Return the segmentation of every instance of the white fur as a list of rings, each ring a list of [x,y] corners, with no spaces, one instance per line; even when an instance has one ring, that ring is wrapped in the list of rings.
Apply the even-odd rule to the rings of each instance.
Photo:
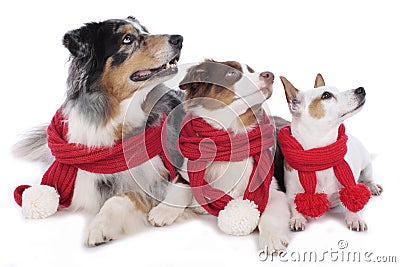
[[[76,181],[74,195],[70,209],[81,210],[96,214],[95,218],[90,223],[86,233],[85,244],[91,246],[117,239],[124,233],[132,233],[126,229],[138,230],[142,228],[144,220],[143,218],[147,218],[147,214],[135,208],[134,203],[122,195],[113,196],[105,202],[103,206],[100,206],[100,198],[96,183],[103,178],[94,174],[79,170]],[[117,174],[121,188],[118,189],[119,193],[130,192],[143,195],[148,194],[159,200],[162,200],[162,191],[158,194],[152,191],[152,185],[164,178],[159,175],[160,171],[166,172],[166,170],[160,157],[157,156],[152,159],[132,169]],[[182,213],[179,213],[171,223]],[[105,235],[108,238],[104,239]]]
[[[162,202],[151,210],[148,215],[148,219],[150,224],[154,226],[164,226],[172,224],[179,217],[184,213],[186,207],[190,206],[192,199],[192,195],[190,186],[186,184],[177,184],[173,183],[168,185],[168,187],[166,190],[166,195]]]
[[[108,146],[112,145],[115,141],[114,133],[115,131],[115,127],[113,123],[109,123],[103,127],[98,127],[100,126],[89,122],[87,118],[82,115],[80,111],[73,108],[69,111],[67,106],[66,110],[68,119],[68,136],[69,142],[73,143],[77,143],[84,144],[90,147]]]
[[[126,21],[133,24],[135,29],[139,32],[139,34],[143,35],[147,35],[148,34],[138,20],[135,18],[134,20],[130,19],[129,19]]]
[[[287,225],[289,221],[289,211],[286,200],[285,195],[277,190],[276,182],[272,182],[270,189],[270,198],[266,208],[258,221],[258,226],[260,230],[260,247],[270,253],[283,250],[287,245]],[[240,86],[239,98],[229,105],[219,109],[213,110],[208,110],[201,106],[190,107],[187,111],[201,117],[216,129],[228,129],[237,132],[251,129],[252,125],[245,129],[237,124],[239,115],[245,113],[249,107],[261,104],[269,97],[260,93],[260,90],[254,92],[254,88],[259,88],[266,85],[262,83],[254,84],[249,78],[250,82],[239,82],[245,84],[250,84],[253,86]],[[253,158],[250,157],[240,162],[214,162],[207,166],[204,179],[214,187],[224,191],[230,195],[235,199],[242,199],[252,171],[253,165]],[[182,169],[180,172],[183,178],[189,181],[189,178],[186,172],[187,166],[187,159],[185,159]],[[201,206],[193,199],[192,208]],[[259,74],[251,74],[257,79],[262,80]],[[272,83],[269,85],[272,93]],[[247,71],[247,66],[242,69]],[[236,91],[237,84],[233,87]]]
[[[96,174],[84,171],[85,170],[78,169],[77,176],[75,182],[74,192],[72,201],[69,209],[76,211],[82,210],[91,214],[96,214],[100,210],[101,206],[100,199],[101,199],[100,194],[97,189],[97,183],[99,178]]]
[[[77,174],[72,202],[69,209],[74,210],[81,210],[93,214],[97,214],[87,229],[85,240],[86,245],[91,246],[107,242],[111,240],[119,238],[122,232],[127,232],[127,229],[140,229],[143,225],[143,218],[147,218],[147,214],[135,209],[134,204],[127,198],[120,196],[111,197],[102,207],[100,194],[97,184],[103,179],[103,175],[94,174],[79,169]],[[70,142],[81,143],[91,146],[110,146],[114,144],[114,131],[118,124],[123,122],[138,127],[145,124],[146,117],[140,106],[151,89],[151,86],[136,92],[132,98],[125,100],[120,103],[120,114],[103,127],[98,127],[89,123],[85,118],[85,115],[75,111],[74,109],[69,110],[69,130],[68,134]],[[166,172],[165,167],[160,157],[158,156],[138,166],[126,171],[116,174],[119,180],[119,187],[116,193],[134,192],[141,194],[152,194],[151,190],[151,186],[164,178],[160,176],[160,172]],[[162,201],[162,191],[152,195]]]
[[[146,115],[140,107],[152,87],[148,87],[140,90],[134,94],[131,98],[124,100],[120,103],[120,111],[117,117],[113,118],[110,122],[105,125],[100,126],[90,122],[85,115],[78,110],[67,105],[65,109],[66,117],[68,117],[68,138],[69,142],[74,143],[84,144],[90,147],[108,146],[112,146],[116,140],[114,135],[117,128],[121,123],[127,123],[133,127],[138,127],[144,125],[146,119]]]
[[[285,251],[287,246],[289,242],[288,235],[288,230],[287,226],[290,217],[290,213],[286,199],[285,193],[281,191],[277,190],[278,186],[275,180],[273,180],[270,187],[269,191],[269,195],[268,204],[262,215],[261,215],[258,227],[259,231],[259,247],[265,252],[269,254],[278,253]]]
[[[123,121],[127,123],[129,123],[130,126],[135,127],[139,127],[145,124],[146,120],[146,115],[141,108],[137,108],[144,102],[147,95],[152,88],[153,87],[148,87],[142,89],[134,94],[134,96],[130,99],[129,99],[122,101],[120,105],[122,110],[126,111],[121,114]],[[119,121],[121,118],[118,118]]]
[[[247,65],[241,64],[243,74],[241,78],[237,81],[232,89],[234,90],[236,95],[233,102],[229,105],[225,105],[223,108],[212,110],[206,109],[201,106],[195,106],[190,108],[190,112],[194,115],[206,119],[209,124],[218,129],[230,129],[236,132],[245,131],[247,130],[242,126],[237,117],[244,113],[250,108],[263,103],[271,96],[273,90],[272,87],[272,83],[268,85],[262,77],[261,77],[259,73],[250,73],[247,69]],[[261,88],[268,89],[265,94],[260,90]],[[208,101],[217,101],[219,100],[211,99]]]
[[[322,86],[317,88],[297,92],[293,99],[289,97],[288,102],[292,115],[291,131],[293,135],[305,150],[326,146],[333,143],[337,140],[339,125],[347,118],[357,113],[360,109],[356,109],[360,102],[355,95],[353,90],[342,92],[333,87],[327,86]],[[368,152],[358,139],[348,134],[347,151],[345,158],[351,169],[356,180],[367,185],[371,189],[382,188],[372,183],[372,167]],[[296,194],[305,191],[300,183],[297,170],[289,168],[285,168],[284,173],[286,190],[292,215],[290,222],[290,228],[295,231],[304,230],[307,219],[302,214],[298,213],[295,207],[294,200]],[[316,192],[327,194],[332,206],[340,204],[339,193],[341,186],[334,174],[333,168],[328,169],[316,172],[317,180]],[[309,106],[316,99],[320,98],[324,92],[330,92],[335,96],[331,99],[323,100],[324,117],[316,118],[310,114]],[[358,231],[362,231],[367,229],[366,225],[359,214],[348,211],[346,217],[346,223],[350,228]],[[289,91],[289,86],[284,88]]]
[[[106,201],[99,212],[89,225],[85,235],[84,243],[88,246],[94,246],[108,242],[114,239],[119,238],[124,234],[131,234],[143,228],[147,223],[147,219],[146,214],[137,209],[134,203],[126,196],[114,196]]]
[[[253,73],[249,72],[246,64],[240,64],[244,74],[241,78],[235,85],[235,92],[238,97],[244,99],[248,96],[255,94],[259,97],[259,102],[261,98],[262,99],[268,99],[272,94],[273,89],[271,84],[270,87],[265,81],[265,80],[260,78],[260,73],[255,72]],[[266,95],[259,90],[263,88],[267,88],[269,89]]]
[[[230,195],[235,198],[242,197],[248,183],[252,170],[254,161],[253,158],[248,158],[244,160],[239,162],[213,162],[207,169],[205,174],[205,178],[207,182],[211,183],[213,187],[219,188]],[[232,179],[233,177],[237,177],[237,179]]]
[[[260,217],[258,223],[258,227],[260,232],[259,239],[260,250],[261,249],[268,253],[274,253],[284,251],[288,244],[288,226],[290,214],[285,194],[279,190],[274,178],[270,186],[268,203],[263,213]],[[207,167],[204,179],[214,187],[226,192],[235,199],[243,199],[243,195],[249,180],[253,166],[253,158],[249,158],[239,162],[214,162]],[[182,169],[180,172],[183,178],[190,181],[186,171],[187,167],[187,160],[186,157]],[[194,198],[191,206],[203,210]],[[225,232],[229,232],[227,229]],[[236,177],[236,179],[231,178]]]

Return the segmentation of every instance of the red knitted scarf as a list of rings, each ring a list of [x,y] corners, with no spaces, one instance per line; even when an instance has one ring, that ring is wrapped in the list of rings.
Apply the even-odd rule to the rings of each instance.
[[[371,193],[367,186],[363,184],[356,184],[352,171],[350,167],[344,158],[347,152],[347,142],[348,138],[345,132],[345,128],[342,123],[339,128],[337,141],[325,147],[304,150],[300,143],[291,135],[291,129],[289,125],[280,130],[278,137],[285,160],[290,166],[298,171],[300,182],[304,189],[304,193],[298,193],[295,198],[295,202],[297,211],[309,217],[318,217],[324,214],[330,207],[330,203],[325,193],[315,193],[317,178],[315,172],[334,167],[333,168],[335,175],[343,188],[339,191],[340,199],[344,206],[349,210],[356,213],[364,207],[371,197]]]
[[[40,184],[51,186],[55,188],[60,196],[59,205],[62,208],[69,207],[72,200],[75,181],[78,169],[100,174],[110,174],[124,171],[139,165],[149,160],[159,154],[170,173],[170,179],[176,178],[176,173],[174,167],[167,158],[162,148],[162,142],[166,140],[164,135],[162,139],[162,128],[166,119],[165,114],[159,126],[153,127],[149,127],[144,132],[129,138],[117,141],[112,147],[102,147],[90,148],[84,145],[72,143],[68,143],[67,139],[68,127],[66,120],[62,115],[62,110],[58,109],[47,130],[48,138],[48,145],[55,159],[55,160],[45,173]],[[20,185],[14,192],[14,197],[17,204],[22,205],[22,194],[24,190],[31,186],[25,185]]]
[[[178,141],[181,153],[188,159],[188,173],[193,194],[197,201],[212,215],[217,216],[232,198],[231,196],[207,183],[204,178],[207,164],[214,161],[229,161],[233,162],[241,161],[252,156],[254,160],[252,172],[247,186],[243,198],[252,201],[257,205],[260,212],[263,212],[268,202],[269,188],[273,174],[273,158],[270,149],[275,144],[274,135],[274,127],[270,124],[266,115],[264,114],[263,122],[249,132],[237,134],[223,130],[219,130],[214,128],[201,118],[197,117],[193,118],[189,113],[182,122],[183,127]],[[232,179],[239,179],[240,174],[238,172],[238,177],[232,177]]]

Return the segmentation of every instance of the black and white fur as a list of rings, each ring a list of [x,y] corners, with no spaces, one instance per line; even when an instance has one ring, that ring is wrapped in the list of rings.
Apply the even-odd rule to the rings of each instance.
[[[64,116],[68,119],[68,142],[82,144],[90,147],[111,146],[124,135],[131,135],[144,130],[145,128],[159,123],[162,113],[167,114],[181,103],[181,94],[161,84],[177,72],[176,65],[181,51],[183,38],[179,35],[152,35],[133,16],[126,19],[87,23],[81,28],[66,33],[63,39],[63,45],[72,53],[67,83],[67,97],[62,107]],[[165,197],[165,191],[167,184],[167,171],[160,157],[156,156],[143,164],[127,171],[108,175],[95,174],[78,169],[72,203],[68,209],[74,211],[81,210],[96,216],[91,220],[84,237],[84,243],[88,246],[95,246],[118,238],[123,234],[137,231],[148,223],[148,211]],[[14,147],[14,154],[29,160],[39,161],[48,164],[52,162],[53,158],[47,146],[46,125],[34,129]],[[170,133],[168,143],[174,158],[179,162],[179,154],[173,149],[178,134],[173,132],[179,127],[182,114],[168,119],[168,129]]]

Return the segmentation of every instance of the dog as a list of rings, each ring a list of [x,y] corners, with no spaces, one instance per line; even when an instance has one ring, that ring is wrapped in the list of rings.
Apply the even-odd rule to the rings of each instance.
[[[331,86],[326,86],[322,74],[317,74],[313,90],[297,90],[285,77],[281,77],[289,109],[292,117],[290,134],[294,137],[303,149],[309,151],[330,146],[335,143],[339,142],[341,129],[344,129],[343,122],[348,118],[358,113],[364,106],[366,99],[366,93],[363,87],[342,92]],[[367,151],[358,139],[349,135],[347,142],[347,153],[344,149],[344,159],[350,167],[353,179],[364,185],[366,185],[373,195],[380,195],[383,187],[373,182],[371,161]],[[291,231],[304,231],[308,216],[298,212],[297,194],[307,191],[304,184],[300,182],[298,170],[289,164],[284,152],[284,179],[291,212],[290,227]],[[345,198],[338,192],[346,186],[337,180],[338,174],[334,168],[328,167],[316,171],[316,185],[313,185],[318,195],[326,195],[329,202],[327,202],[328,208],[337,206]],[[348,208],[346,213],[345,220],[347,227],[356,231],[367,231],[367,225],[360,214],[356,211],[352,211]],[[367,202],[370,194],[365,189]],[[281,137],[279,141],[283,148]],[[334,149],[333,153],[339,150]]]
[[[199,118],[208,124],[215,131],[225,130],[237,134],[249,132],[258,125],[258,120],[263,113],[262,104],[272,95],[274,76],[271,72],[256,73],[252,68],[245,64],[241,64],[235,61],[218,62],[210,59],[188,69],[186,75],[180,83],[180,87],[185,93],[184,101],[185,111],[191,116]],[[288,231],[287,226],[290,214],[284,193],[278,189],[275,179],[269,188],[269,196],[268,203],[258,222],[260,248],[269,253],[277,252],[285,250],[288,244]],[[241,199],[245,193],[255,162],[252,157],[248,156],[243,160],[233,162],[217,161],[211,162],[206,166],[204,179],[214,187],[227,193],[234,199]],[[199,213],[210,213],[200,206],[196,197],[195,199],[189,190],[185,199],[189,202],[185,203]],[[185,157],[180,173],[186,181],[190,181],[188,173],[189,159]],[[186,155],[190,155],[196,152],[189,150]],[[268,198],[268,192],[263,198]]]
[[[70,51],[70,64],[67,82],[67,92],[65,101],[60,109],[61,115],[68,122],[67,142],[85,146],[91,149],[111,147],[124,137],[129,137],[160,124],[161,119],[181,103],[182,94],[166,87],[163,83],[177,73],[177,64],[182,49],[183,37],[179,35],[153,35],[135,18],[131,16],[125,19],[115,19],[98,22],[90,22],[80,28],[67,32],[63,38],[63,45]],[[73,190],[73,196],[68,209],[74,211],[81,210],[95,215],[89,224],[84,237],[84,245],[95,246],[120,238],[124,233],[136,232],[148,223],[148,212],[165,197],[168,177],[174,181],[175,177],[170,177],[162,159],[158,155],[130,169],[114,173],[100,174],[78,169]],[[48,147],[46,129],[48,125],[33,130],[14,147],[14,154],[23,158],[50,164],[54,159]],[[174,149],[174,129],[179,127],[179,113],[176,118],[168,118],[168,145],[172,158],[180,158]]]

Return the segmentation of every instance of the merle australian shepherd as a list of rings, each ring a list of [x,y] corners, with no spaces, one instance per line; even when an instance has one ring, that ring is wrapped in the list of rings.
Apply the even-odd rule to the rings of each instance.
[[[183,37],[179,35],[153,35],[132,16],[126,19],[108,20],[97,23],[87,23],[83,27],[67,32],[62,41],[71,54],[66,99],[62,106],[62,114],[68,121],[68,142],[79,144],[94,148],[112,146],[125,135],[131,135],[148,127],[159,124],[163,113],[167,114],[181,103],[179,92],[167,88],[163,83],[178,71],[176,66],[182,47]],[[92,173],[79,169],[76,177],[73,197],[69,210],[83,210],[95,215],[89,224],[83,241],[88,247],[104,243],[117,238],[124,233],[130,233],[139,229],[148,222],[148,213],[158,202],[154,199],[163,199],[169,174],[160,157],[156,156],[144,163],[129,170],[107,175]],[[47,145],[46,127],[36,128],[15,146],[15,154],[24,158],[49,164],[54,160]],[[169,144],[175,144],[177,134],[173,132],[180,126],[172,126],[167,129],[172,138],[167,139]],[[184,211],[178,208],[168,222],[172,222]],[[173,149],[174,145],[170,145],[173,160],[179,160],[179,155]],[[180,118],[167,118],[170,124],[179,124]],[[162,218],[157,218],[158,224],[165,224]],[[126,115],[128,105],[131,112]],[[140,187],[136,180],[140,178]],[[149,191],[154,197],[148,196]]]

